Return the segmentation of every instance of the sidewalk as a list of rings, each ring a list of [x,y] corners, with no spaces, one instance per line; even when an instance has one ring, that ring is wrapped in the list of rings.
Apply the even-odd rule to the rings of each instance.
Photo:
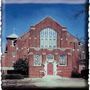
[[[32,79],[32,81],[34,81],[35,82],[34,85],[39,87],[48,87],[51,88],[51,87],[85,87],[86,86],[86,83],[84,79],[81,79],[81,78],[78,79],[78,78],[65,78],[65,77],[59,77],[59,76],[45,76],[45,77],[43,77],[42,79]],[[36,82],[35,81],[36,81]]]

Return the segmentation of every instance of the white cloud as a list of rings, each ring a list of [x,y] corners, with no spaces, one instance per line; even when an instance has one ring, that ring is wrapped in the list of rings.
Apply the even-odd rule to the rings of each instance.
[[[10,4],[15,3],[19,3],[17,4],[21,3],[19,4],[26,3],[60,3],[73,4],[81,4],[86,2],[86,0],[3,0],[3,3],[12,3]]]

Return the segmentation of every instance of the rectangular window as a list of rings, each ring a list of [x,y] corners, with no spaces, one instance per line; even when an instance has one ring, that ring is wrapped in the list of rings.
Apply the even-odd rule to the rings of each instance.
[[[34,55],[34,66],[41,66],[41,55]]]
[[[65,55],[60,55],[59,61],[59,65],[67,65],[67,56]]]

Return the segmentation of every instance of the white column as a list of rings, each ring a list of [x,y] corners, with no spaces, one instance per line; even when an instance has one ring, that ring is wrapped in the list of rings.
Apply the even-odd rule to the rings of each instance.
[[[54,75],[57,75],[57,64],[55,60],[53,64]]]
[[[45,75],[46,77],[47,73],[47,60],[44,65]]]

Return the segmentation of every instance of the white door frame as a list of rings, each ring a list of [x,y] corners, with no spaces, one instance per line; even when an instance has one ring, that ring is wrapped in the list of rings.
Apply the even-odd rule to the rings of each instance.
[[[51,61],[46,58],[45,64],[44,64],[45,76],[47,76],[47,67],[48,63],[52,63],[53,65],[53,75],[57,75],[57,64],[55,60],[54,61],[54,57],[52,61],[51,59]]]

